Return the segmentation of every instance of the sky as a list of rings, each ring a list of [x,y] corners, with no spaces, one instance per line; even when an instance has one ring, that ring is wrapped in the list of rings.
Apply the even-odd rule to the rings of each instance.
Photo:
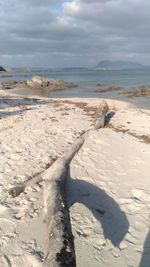
[[[150,64],[150,0],[65,0],[6,0],[8,1],[0,0],[0,65],[4,66],[33,67],[92,67],[97,65],[100,60],[124,60],[137,61],[146,65]]]

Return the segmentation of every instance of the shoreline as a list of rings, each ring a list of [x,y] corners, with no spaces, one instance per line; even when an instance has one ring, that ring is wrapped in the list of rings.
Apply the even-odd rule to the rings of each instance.
[[[145,140],[146,136],[150,137],[150,111],[139,109],[131,104],[116,100],[106,99],[109,107],[109,113],[107,117],[107,124],[105,128],[90,133],[83,146],[71,162],[67,185],[68,199],[73,233],[75,237],[75,243],[77,266],[108,266],[117,267],[134,266],[147,267],[149,263],[148,237],[149,223],[149,190],[150,186],[149,175],[150,143],[149,139]],[[1,149],[0,156],[1,164],[0,175],[1,179],[0,188],[1,193],[0,214],[1,227],[0,231],[1,241],[0,263],[5,267],[8,261],[14,266],[26,266],[32,264],[33,267],[43,267],[44,242],[46,238],[42,220],[43,206],[43,184],[31,186],[16,198],[11,198],[8,194],[8,189],[18,182],[22,182],[41,171],[56,158],[60,156],[76,139],[83,132],[90,128],[94,120],[94,115],[100,99],[79,98],[59,99],[42,98],[17,96],[8,92],[4,93],[0,91],[0,135]]]
[[[136,108],[150,110],[149,101],[149,97],[131,97],[131,98],[123,96],[123,94],[121,97],[117,95],[116,96],[116,92],[110,94],[106,93],[97,94],[93,96],[89,95],[86,97],[82,96],[78,97],[76,93],[76,91],[80,90],[80,86],[78,84],[78,87],[70,89],[65,89],[61,91],[52,91],[51,94],[48,90],[40,91],[39,89],[35,90],[27,89],[26,90],[22,89],[18,89],[2,90],[1,91],[7,94],[7,93],[11,95],[16,95],[22,97],[40,98],[51,99],[73,99],[75,100],[79,98],[83,101],[85,100],[83,99],[89,99],[89,101],[91,101],[95,99],[107,99],[108,102],[109,100],[109,99],[113,101],[117,101],[129,103],[127,104],[132,105],[138,107]],[[70,97],[70,92],[73,95],[71,96]],[[22,94],[21,92],[22,90]]]
[[[39,71],[30,69],[32,71],[26,73],[22,72],[14,72],[12,79],[17,82],[19,87],[24,89],[11,89],[17,94],[28,96],[29,94],[33,95],[37,95],[51,98],[71,98],[75,97],[88,98],[97,98],[118,99],[127,102],[132,103],[140,108],[150,109],[149,100],[150,90],[149,83],[150,85],[149,74],[147,71],[143,73],[136,70],[125,71],[121,72],[117,71],[112,74],[109,72],[104,75],[103,73],[99,72],[85,71],[76,72],[60,71],[60,72],[48,70],[45,69],[44,71],[40,70]],[[51,86],[52,92],[48,86],[45,90],[43,86],[48,80],[57,81],[59,85],[58,88],[56,84]],[[1,78],[0,79],[6,82],[6,86],[10,85],[13,86],[13,83],[9,78]],[[66,82],[66,86],[66,87],[71,86],[71,89],[66,89],[62,91],[53,91],[54,88],[58,89],[63,88]],[[41,81],[36,79],[36,84],[34,78],[38,75],[46,78],[41,77]],[[43,79],[41,90],[40,89],[39,84],[42,80]],[[73,88],[73,84],[78,86]],[[62,79],[65,82],[61,84]],[[18,85],[16,83],[14,87]],[[24,84],[25,88],[23,88]]]

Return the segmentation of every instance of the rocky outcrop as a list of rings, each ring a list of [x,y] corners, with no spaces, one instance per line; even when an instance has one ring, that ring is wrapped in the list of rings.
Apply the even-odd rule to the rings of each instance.
[[[112,92],[121,90],[122,88],[119,86],[117,85],[113,85],[105,88],[99,88],[95,91],[98,93]]]
[[[1,85],[1,89],[13,89],[20,88],[27,89],[25,88],[36,89],[46,89],[50,91],[64,90],[65,89],[76,87],[78,85],[72,84],[74,83],[69,83],[62,80],[59,80],[44,78],[40,76],[33,76],[31,80],[24,81],[20,81],[16,82],[17,81],[11,81],[3,82]]]
[[[6,71],[1,65],[0,68],[0,72],[5,72]]]
[[[144,86],[140,86],[136,88],[131,88],[133,89],[129,91],[125,91],[123,92],[126,97],[150,97],[150,86],[142,85]]]
[[[21,88],[21,84],[22,86],[26,83],[23,81],[24,82],[19,82],[12,80],[7,80],[9,81],[5,81],[0,84],[0,89],[7,90],[12,89]]]

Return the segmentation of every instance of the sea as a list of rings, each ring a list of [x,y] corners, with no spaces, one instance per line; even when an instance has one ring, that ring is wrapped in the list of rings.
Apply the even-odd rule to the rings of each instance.
[[[14,80],[18,81],[23,80],[27,80],[31,79],[35,75],[41,76],[46,78],[50,78],[63,80],[67,82],[71,82],[76,83],[77,87],[65,90],[53,92],[38,90],[24,89],[10,90],[19,95],[23,95],[28,96],[35,95],[52,98],[72,98],[76,97],[85,98],[106,98],[121,100],[132,103],[141,108],[150,109],[150,97],[126,97],[124,94],[124,90],[131,90],[136,87],[146,85],[150,86],[150,69],[138,69],[136,70],[132,69],[128,70],[96,69],[84,69],[80,68],[64,69],[51,69],[30,68],[26,69],[15,69],[12,71],[4,73],[0,73],[0,83],[4,81],[10,80]],[[112,85],[116,85],[122,88],[118,91],[101,93],[95,92],[101,88],[105,88]]]

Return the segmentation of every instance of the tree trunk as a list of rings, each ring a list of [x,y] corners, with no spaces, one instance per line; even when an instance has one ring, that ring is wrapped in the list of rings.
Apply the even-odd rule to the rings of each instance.
[[[46,225],[46,251],[44,263],[44,267],[61,267],[59,266],[68,267],[72,267],[76,266],[75,254],[73,236],[72,236],[70,220],[69,211],[67,207],[65,190],[66,182],[67,172],[70,162],[74,156],[82,146],[84,144],[85,138],[88,134],[90,130],[89,130],[80,137],[68,150],[45,172],[44,199],[44,221]],[[105,116],[108,111],[108,104],[103,100],[99,107],[97,115],[98,117],[94,125],[91,130],[95,129],[96,130],[104,126],[105,122]]]

